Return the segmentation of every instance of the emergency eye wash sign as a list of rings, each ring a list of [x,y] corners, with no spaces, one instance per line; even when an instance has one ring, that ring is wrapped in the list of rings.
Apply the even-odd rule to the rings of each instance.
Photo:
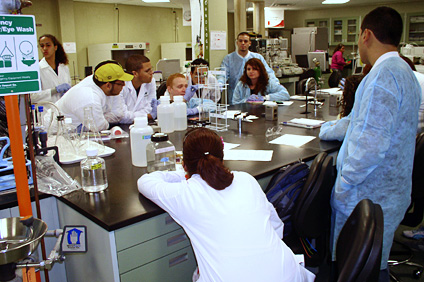
[[[38,58],[37,41],[34,16],[28,15],[0,15],[0,96],[20,94],[41,91]]]

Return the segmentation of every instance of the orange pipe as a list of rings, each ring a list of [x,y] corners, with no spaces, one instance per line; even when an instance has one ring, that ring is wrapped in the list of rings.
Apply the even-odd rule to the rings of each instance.
[[[7,116],[10,144],[12,155],[17,194],[20,216],[25,216],[32,215],[31,201],[28,183],[26,164],[24,155],[22,135],[21,133],[19,109],[18,102],[18,95],[10,95],[5,97],[6,114]]]

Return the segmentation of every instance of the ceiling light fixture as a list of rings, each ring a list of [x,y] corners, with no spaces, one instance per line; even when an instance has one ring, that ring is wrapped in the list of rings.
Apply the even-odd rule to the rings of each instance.
[[[150,3],[159,3],[166,2],[170,2],[170,0],[142,0],[143,2]]]
[[[321,3],[323,4],[343,4],[348,2],[351,0],[326,0]]]

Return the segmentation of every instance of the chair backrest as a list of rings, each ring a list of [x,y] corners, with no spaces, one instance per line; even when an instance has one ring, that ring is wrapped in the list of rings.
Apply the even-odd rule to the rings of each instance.
[[[337,242],[336,251],[336,261],[338,272],[337,282],[358,282],[377,281],[379,273],[380,267],[383,236],[383,214],[380,206],[368,199],[364,199],[359,202],[347,220],[341,231]]]
[[[423,210],[424,212],[424,132],[419,134],[416,138],[416,143],[414,159],[412,178],[411,204],[404,218],[400,224],[405,225],[412,227],[416,226],[422,222],[424,215]]]
[[[163,96],[166,91],[167,87],[166,85],[166,81],[165,81],[161,83],[159,87],[158,87],[156,91],[157,97],[158,100],[161,96]]]
[[[412,200],[414,200],[414,196],[416,198],[422,198],[424,195],[424,132],[420,134],[419,134],[416,139],[416,144],[414,160],[413,173]]]
[[[298,236],[306,238],[317,238],[320,236],[325,234],[329,226],[330,222],[331,209],[330,204],[331,193],[335,180],[333,164],[333,158],[325,153],[320,153],[315,159],[311,166],[309,174],[304,187],[299,197],[294,214],[294,230]]]

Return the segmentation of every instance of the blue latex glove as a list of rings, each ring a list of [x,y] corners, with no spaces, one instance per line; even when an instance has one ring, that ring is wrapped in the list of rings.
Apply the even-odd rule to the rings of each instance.
[[[264,101],[264,97],[263,97],[259,95],[253,94],[249,96],[247,100],[247,102],[260,101]]]
[[[160,101],[154,98],[153,98],[151,102],[151,105],[152,109],[150,114],[154,120],[155,119],[157,118],[157,107],[160,103]]]
[[[187,108],[187,116],[194,115],[199,113],[199,111],[197,107],[193,108]]]
[[[56,89],[57,93],[61,93],[63,94],[67,92],[71,87],[68,83],[64,83],[62,84],[61,84],[57,86],[56,85]]]
[[[187,88],[185,92],[184,99],[184,100],[188,102],[194,95],[198,89],[200,87],[197,85],[192,85],[188,87]]]

